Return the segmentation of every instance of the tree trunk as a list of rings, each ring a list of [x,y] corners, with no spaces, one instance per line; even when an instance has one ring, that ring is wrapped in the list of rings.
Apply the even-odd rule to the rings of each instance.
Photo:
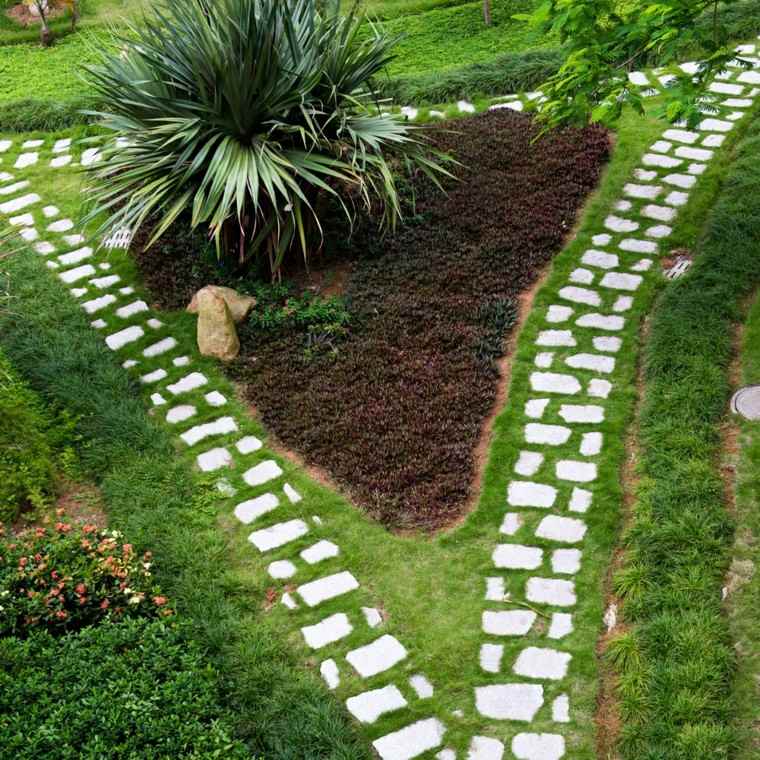
[[[491,26],[492,21],[491,16],[491,0],[483,0],[483,13],[484,21],[486,26]]]

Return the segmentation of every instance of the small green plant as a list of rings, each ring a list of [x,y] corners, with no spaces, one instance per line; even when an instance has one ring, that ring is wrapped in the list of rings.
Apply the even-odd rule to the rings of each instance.
[[[41,629],[54,633],[64,633],[106,620],[116,620],[133,616],[165,617],[173,614],[160,590],[151,579],[151,553],[140,556],[118,531],[101,530],[94,525],[79,526],[67,521],[62,510],[57,510],[58,519],[53,528],[39,527],[28,530],[17,536],[0,536],[0,635],[25,636],[32,630]]]

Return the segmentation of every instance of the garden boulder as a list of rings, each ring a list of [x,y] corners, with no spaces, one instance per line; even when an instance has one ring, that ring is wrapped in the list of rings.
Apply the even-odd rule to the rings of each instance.
[[[246,319],[251,310],[254,308],[257,302],[254,297],[239,294],[233,289],[228,287],[212,285],[207,285],[196,293],[187,308],[188,313],[199,313],[199,296],[204,293],[209,292],[224,300],[235,323],[239,323]]]
[[[203,288],[194,299],[198,315],[197,334],[198,345],[201,353],[206,356],[212,356],[223,361],[230,361],[238,355],[240,348],[240,344],[235,325],[230,309],[224,298],[208,288]]]

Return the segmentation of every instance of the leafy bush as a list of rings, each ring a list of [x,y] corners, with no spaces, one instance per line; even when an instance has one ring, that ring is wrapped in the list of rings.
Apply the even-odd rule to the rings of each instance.
[[[399,212],[396,184],[388,159],[398,156],[432,174],[440,171],[406,123],[364,110],[375,99],[370,80],[388,63],[395,40],[379,34],[369,37],[359,33],[362,21],[352,12],[343,17],[334,1],[321,13],[315,0],[220,0],[214,3],[173,0],[129,35],[118,38],[119,53],[106,52],[100,65],[89,68],[92,85],[101,100],[102,125],[129,141],[128,147],[106,149],[106,160],[94,169],[95,202],[91,217],[110,212],[103,228],[138,228],[152,215],[161,217],[151,243],[185,212],[190,215],[192,227],[209,227],[220,255],[235,257],[242,267],[255,257],[266,260],[272,273],[278,271],[286,253],[297,246],[306,257],[320,226],[317,202],[320,193],[341,198],[346,216],[353,216],[352,207],[380,200],[385,224],[393,224]]]
[[[48,503],[53,494],[55,471],[65,439],[72,434],[71,421],[66,415],[53,416],[48,413],[40,400],[19,377],[4,356],[0,353],[0,468],[0,521],[14,521],[24,507],[40,507]]]
[[[0,635],[26,635],[32,629],[43,628],[52,633],[63,633],[102,621],[138,616],[166,616],[174,614],[151,579],[149,553],[139,558],[131,544],[123,542],[121,534],[116,531],[99,530],[95,525],[78,526],[63,521],[65,518],[59,509],[59,520],[53,529],[41,527],[10,537],[0,537],[0,601],[2,608],[0,619]]]
[[[221,698],[216,671],[206,664],[205,656],[180,626],[162,621],[141,619],[94,627],[58,638],[40,631],[24,640],[13,638],[0,639],[0,756],[18,760],[99,758],[106,759],[190,758],[200,760],[210,758],[251,758],[243,746],[231,738],[231,728],[220,706]]]

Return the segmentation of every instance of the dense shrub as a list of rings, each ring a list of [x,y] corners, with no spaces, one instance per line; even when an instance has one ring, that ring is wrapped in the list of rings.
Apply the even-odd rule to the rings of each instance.
[[[48,502],[53,493],[55,469],[58,453],[56,449],[63,432],[55,427],[53,418],[48,414],[38,396],[31,391],[12,368],[6,358],[0,352],[0,443],[0,521],[14,521],[24,507],[39,507]]]
[[[26,635],[33,629],[45,629],[52,633],[62,633],[103,621],[138,616],[166,616],[174,614],[150,577],[151,554],[139,556],[132,545],[125,542],[118,531],[99,530],[95,525],[75,525],[65,521],[65,517],[59,509],[59,519],[53,528],[40,527],[26,531],[16,536],[0,536],[0,635]]]
[[[31,132],[36,131],[55,132],[74,126],[91,123],[94,119],[84,111],[94,107],[93,102],[85,100],[61,101],[45,100],[29,98],[8,103],[0,102],[0,132]]]
[[[140,619],[93,627],[59,638],[40,631],[26,639],[0,638],[0,756],[19,760],[99,758],[125,760],[156,758],[218,758],[252,758],[240,743],[232,739],[230,726],[222,711],[217,675],[206,663],[203,654],[181,627],[162,621]]]

